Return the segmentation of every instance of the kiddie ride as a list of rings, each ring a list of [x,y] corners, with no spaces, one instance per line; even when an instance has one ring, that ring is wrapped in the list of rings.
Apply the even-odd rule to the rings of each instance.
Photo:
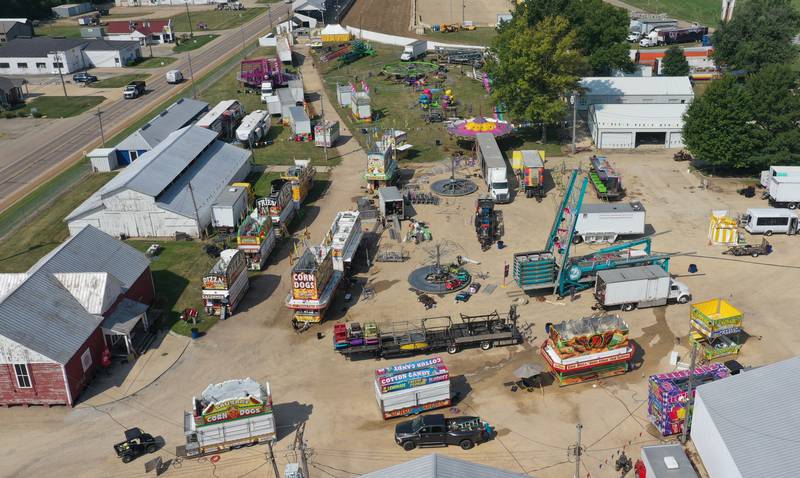
[[[526,252],[514,254],[513,267],[513,276],[519,287],[525,291],[550,289],[561,297],[593,287],[598,271],[643,265],[655,264],[668,271],[670,254],[651,252],[651,238],[643,238],[601,249],[586,255],[571,257],[570,253],[574,238],[577,219],[587,187],[588,179],[584,178],[579,189],[575,187],[579,171],[575,170],[572,174],[552,227],[544,250]]]
[[[488,250],[495,241],[499,241],[503,234],[504,230],[502,211],[496,211],[494,202],[491,197],[480,197],[477,202],[474,224],[479,242],[483,251]]]

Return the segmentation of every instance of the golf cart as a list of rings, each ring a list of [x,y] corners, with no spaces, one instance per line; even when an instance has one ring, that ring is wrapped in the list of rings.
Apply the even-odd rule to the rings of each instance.
[[[153,436],[143,432],[139,427],[125,430],[125,441],[114,445],[117,456],[121,458],[124,463],[128,463],[146,453],[154,453],[157,449],[157,445]]]

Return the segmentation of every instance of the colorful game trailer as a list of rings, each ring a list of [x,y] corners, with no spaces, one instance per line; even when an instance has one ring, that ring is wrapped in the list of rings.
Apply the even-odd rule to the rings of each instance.
[[[690,370],[659,374],[650,376],[649,383],[648,415],[651,422],[664,436],[674,435],[682,432],[683,424],[687,411],[687,404],[689,400],[688,390]],[[699,385],[728,377],[730,372],[723,364],[711,363],[694,369],[694,389]]]
[[[430,358],[379,369],[375,371],[375,378],[374,382],[376,397],[384,419],[402,416],[407,416],[451,405],[450,375],[447,367],[440,356]]]
[[[743,313],[723,299],[713,299],[702,303],[692,304],[690,311],[690,328],[689,339],[690,343],[695,344],[706,359],[711,360],[727,356],[734,356],[738,354],[742,346],[741,342]]]
[[[263,206],[254,208],[250,215],[248,215],[239,227],[237,233],[237,248],[245,254],[249,270],[261,270],[265,267],[267,259],[272,251],[276,242],[276,232],[272,224],[272,219],[266,208]]]
[[[281,175],[281,179],[285,180],[291,184],[292,200],[298,208],[301,205],[310,191],[313,185],[313,179],[316,172],[311,165],[311,161],[307,159],[305,160],[294,160],[294,165],[289,167],[285,173]]]
[[[635,347],[628,339],[628,325],[617,315],[590,317],[562,322],[548,326],[548,338],[539,350],[560,387],[623,374],[629,370]]]

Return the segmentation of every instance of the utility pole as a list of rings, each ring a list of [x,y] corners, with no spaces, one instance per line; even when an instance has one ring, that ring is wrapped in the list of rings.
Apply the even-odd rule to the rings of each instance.
[[[462,20],[461,22],[462,26],[464,25],[465,21],[465,0],[462,0]]]
[[[151,59],[153,57],[152,44],[152,43],[148,41],[149,51]]]
[[[306,445],[304,439],[304,431],[306,423],[304,420],[298,427],[296,432],[295,441],[293,448],[300,451],[300,464],[303,474],[303,478],[309,478],[308,470],[307,455],[307,450]]]
[[[190,38],[193,37],[193,31],[188,2],[185,3],[186,8],[187,18],[190,31]]]
[[[62,72],[62,61],[58,51],[54,52],[55,57],[59,75],[62,86],[63,91],[65,97],[69,97],[68,96]]]
[[[323,149],[324,159],[326,163],[328,162],[327,145],[328,140],[331,140],[331,144],[333,142],[331,130],[328,127],[325,121],[324,110],[324,90],[320,90],[321,117],[324,130],[323,135]]]
[[[571,100],[573,107],[572,130],[572,144],[571,151],[573,155],[576,153],[576,125],[577,115],[576,111],[577,103],[577,92],[573,91],[571,96]]]
[[[101,115],[103,114],[99,107],[98,106],[96,114],[94,115],[98,118],[101,137],[102,142],[102,146],[105,147],[105,143],[104,132],[102,123],[102,119]]]
[[[688,383],[686,408],[680,440],[681,444],[685,444],[687,440],[691,412],[694,400],[693,394],[694,384],[694,372],[696,364],[697,352],[697,347],[695,343],[692,343],[692,349],[691,353],[689,383]]]
[[[245,49],[245,37],[243,29],[243,19],[241,11],[239,14],[240,22],[240,32],[242,44],[242,56],[244,60],[246,58]]]
[[[268,458],[272,465],[273,470],[275,478],[280,478],[280,476],[278,468],[273,450],[273,442],[268,440]]]
[[[582,451],[581,442],[581,434],[582,426],[579,422],[576,426],[577,434],[577,440],[575,450],[575,466],[576,464],[574,478],[580,478],[580,467]]]
[[[196,87],[195,82],[193,76],[193,72],[191,60],[190,52],[187,51],[188,66],[189,68],[190,80],[192,84],[193,95],[193,99],[196,99],[197,97]]]

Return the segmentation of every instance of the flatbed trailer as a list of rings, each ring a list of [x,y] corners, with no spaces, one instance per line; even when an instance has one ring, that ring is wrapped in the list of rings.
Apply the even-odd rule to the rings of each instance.
[[[395,322],[379,327],[378,340],[370,344],[352,345],[341,347],[335,347],[336,351],[349,358],[365,357],[388,358],[428,353],[445,350],[452,355],[465,348],[479,347],[483,350],[488,350],[495,346],[515,345],[522,342],[522,335],[518,329],[516,307],[512,305],[507,314],[501,314],[496,311],[489,314],[474,316],[460,315],[460,321],[455,321],[449,316],[437,317],[422,319],[419,323],[407,322]]]

